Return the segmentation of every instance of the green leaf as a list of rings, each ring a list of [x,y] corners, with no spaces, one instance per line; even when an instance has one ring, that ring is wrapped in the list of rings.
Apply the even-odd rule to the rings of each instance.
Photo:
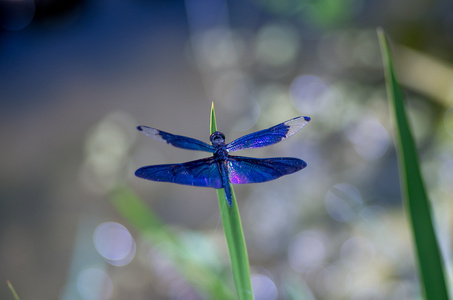
[[[415,245],[420,275],[425,296],[425,299],[436,300],[448,299],[448,294],[445,282],[443,265],[432,221],[430,204],[420,170],[415,144],[413,139],[405,110],[403,94],[397,80],[393,66],[389,48],[385,34],[382,29],[378,29],[378,34],[384,65],[389,104],[394,118],[396,132],[395,136],[398,155],[400,179],[405,198],[405,207],[409,216],[412,233]]]
[[[238,297],[239,300],[248,299],[253,299],[253,295],[251,283],[249,263],[247,251],[239,212],[233,187],[230,183],[232,194],[232,206],[228,207],[224,189],[218,189],[217,192],[222,221],[228,248],[232,270],[234,280]],[[210,130],[211,134],[217,130],[214,106],[212,102],[211,113],[211,117]]]

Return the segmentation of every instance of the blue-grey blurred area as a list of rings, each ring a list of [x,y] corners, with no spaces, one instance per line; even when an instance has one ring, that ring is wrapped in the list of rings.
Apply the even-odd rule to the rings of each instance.
[[[412,123],[432,204],[447,273],[451,275],[453,151],[453,5],[450,1],[396,0],[250,0],[122,1],[100,0],[0,0],[0,299],[13,299],[5,283],[9,279],[22,299],[209,299],[204,293],[190,284],[165,255],[165,245],[148,243],[114,208],[109,198],[114,188],[127,186],[137,193],[164,224],[200,252],[210,250],[217,256],[203,255],[230,270],[215,190],[153,182],[133,177],[134,170],[145,165],[184,162],[210,155],[173,148],[143,135],[134,128],[142,124],[209,142],[210,102],[215,104],[218,128],[226,135],[227,141],[301,115],[311,116],[311,123],[289,139],[270,147],[245,151],[237,154],[260,157],[291,156],[307,161],[307,169],[268,183],[235,186],[251,263],[254,299],[420,299],[421,295],[406,216],[403,212],[392,127],[387,104],[376,27],[382,27],[391,38],[398,74],[404,87]],[[230,273],[226,273],[227,283],[234,289]]]

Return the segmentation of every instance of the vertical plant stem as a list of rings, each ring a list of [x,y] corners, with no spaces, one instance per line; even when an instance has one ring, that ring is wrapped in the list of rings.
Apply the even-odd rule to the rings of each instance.
[[[232,206],[228,207],[224,189],[218,189],[217,192],[222,221],[229,253],[233,276],[237,292],[238,299],[253,299],[253,296],[251,284],[249,263],[247,251],[240,216],[233,188],[230,182],[232,197]],[[212,104],[211,113],[211,119],[210,130],[211,134],[217,130],[216,119],[215,117],[214,104]]]
[[[445,282],[443,266],[441,257],[431,217],[431,211],[430,204],[420,170],[415,144],[412,136],[404,106],[404,97],[396,78],[390,53],[385,34],[382,29],[378,29],[378,34],[384,65],[389,103],[393,116],[396,129],[395,137],[396,146],[398,154],[399,170],[402,188],[405,198],[405,207],[409,218],[416,250],[416,254],[425,297],[425,299],[448,300],[448,294]]]

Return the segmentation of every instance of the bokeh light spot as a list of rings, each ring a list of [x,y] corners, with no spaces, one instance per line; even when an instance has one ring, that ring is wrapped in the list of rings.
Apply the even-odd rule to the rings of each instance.
[[[372,264],[375,254],[375,248],[372,242],[365,238],[356,236],[345,241],[341,247],[340,254],[342,263],[349,267],[351,271],[361,271],[366,270],[368,266]]]
[[[113,265],[120,266],[128,264],[132,260],[135,255],[135,244],[134,240],[127,229],[121,224],[113,222],[106,222],[97,227],[94,234],[94,243],[96,248],[100,255],[104,257],[107,261]]]
[[[282,67],[288,65],[296,59],[299,52],[300,45],[297,33],[292,27],[277,25],[268,25],[270,26],[263,27],[258,34],[256,42],[256,59],[262,64],[272,67]]]
[[[302,114],[315,114],[321,112],[338,96],[323,80],[315,76],[309,75],[303,75],[294,79],[290,86],[290,97],[293,104]]]
[[[345,289],[346,288],[345,283],[350,275],[346,270],[336,265],[332,264],[325,267],[320,273],[317,279],[317,286],[319,290],[323,294],[325,299],[333,299],[338,298],[346,292]]]
[[[354,144],[354,148],[361,157],[366,160],[374,160],[382,157],[390,146],[390,139],[386,130],[378,120],[372,117],[361,118],[354,126],[347,129],[345,133],[349,140]]]
[[[194,48],[197,61],[200,67],[206,71],[212,71],[214,70],[232,67],[238,63],[238,59],[235,46],[233,33],[229,30],[223,29],[212,29],[194,36],[192,40],[192,45]]]
[[[109,114],[98,124],[92,129],[89,135],[85,146],[86,156],[80,174],[81,183],[87,190],[96,194],[102,194],[107,192],[117,184],[124,177],[125,168],[128,158],[128,153],[137,136],[135,127],[137,123],[134,119],[127,114],[122,112],[114,112]]]
[[[272,300],[277,299],[278,295],[277,287],[276,286],[272,279],[265,275],[260,274],[256,274],[251,276],[251,278],[252,288],[255,300]]]
[[[301,272],[307,272],[319,266],[323,263],[325,257],[326,249],[324,243],[324,236],[318,232],[312,231],[306,231],[297,235],[291,242],[289,247],[288,256],[290,264],[296,271]]]

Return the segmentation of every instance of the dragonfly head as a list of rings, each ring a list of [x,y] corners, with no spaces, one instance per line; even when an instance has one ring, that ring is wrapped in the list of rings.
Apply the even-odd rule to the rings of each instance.
[[[213,145],[221,145],[225,143],[225,137],[223,133],[217,131],[213,133],[212,133],[210,137],[210,140]]]

